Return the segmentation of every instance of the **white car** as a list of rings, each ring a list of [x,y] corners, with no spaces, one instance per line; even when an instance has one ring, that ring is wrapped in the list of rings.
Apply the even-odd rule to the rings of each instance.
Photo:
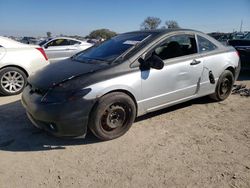
[[[26,85],[28,76],[35,73],[38,70],[44,67],[49,64],[48,59],[44,51],[41,47],[34,45],[29,45],[20,43],[5,37],[0,36],[0,93],[4,95],[13,95],[21,93]]]
[[[81,41],[76,39],[65,37],[57,37],[55,38],[54,38],[43,41],[39,44],[45,51],[51,63],[52,62],[53,62],[65,59],[70,57],[81,51],[82,51],[94,45],[90,43],[85,41]]]

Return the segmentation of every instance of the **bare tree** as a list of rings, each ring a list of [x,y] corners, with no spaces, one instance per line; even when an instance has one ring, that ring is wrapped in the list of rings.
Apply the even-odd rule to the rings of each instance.
[[[161,19],[156,17],[147,17],[143,22],[141,25],[141,29],[143,30],[156,29],[158,28],[161,22]]]
[[[167,28],[171,29],[172,28],[180,28],[179,23],[178,25],[177,21],[171,20],[166,21],[165,23],[167,27]]]

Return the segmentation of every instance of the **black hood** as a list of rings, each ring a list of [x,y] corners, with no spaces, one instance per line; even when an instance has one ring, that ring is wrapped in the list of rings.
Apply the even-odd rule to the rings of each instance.
[[[69,59],[68,59],[54,63],[52,63],[49,65],[40,70],[33,75],[29,77],[28,81],[29,83],[37,88],[46,89],[54,86],[69,79],[70,79],[84,75],[88,73],[94,72],[103,69],[104,69],[111,65],[109,65],[106,63],[95,63],[93,62],[89,63],[85,63],[76,61]]]

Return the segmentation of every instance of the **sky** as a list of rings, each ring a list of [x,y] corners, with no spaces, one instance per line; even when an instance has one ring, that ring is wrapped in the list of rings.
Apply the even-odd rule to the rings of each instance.
[[[12,36],[46,36],[46,32],[49,31],[54,35],[79,35],[84,36],[89,34],[93,30],[102,28],[106,28],[114,31],[118,33],[139,30],[141,24],[146,17],[150,16],[159,17],[162,21],[162,27],[166,20],[174,20],[178,22],[181,28],[185,28],[199,30],[205,32],[215,32],[213,31],[225,32],[240,31],[241,19],[243,22],[243,30],[250,30],[250,0],[119,0],[42,0],[0,0],[0,35]]]

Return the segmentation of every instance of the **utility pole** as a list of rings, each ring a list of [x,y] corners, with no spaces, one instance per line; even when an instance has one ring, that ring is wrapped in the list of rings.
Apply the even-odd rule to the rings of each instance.
[[[240,31],[241,32],[242,32],[243,20],[241,20]]]

